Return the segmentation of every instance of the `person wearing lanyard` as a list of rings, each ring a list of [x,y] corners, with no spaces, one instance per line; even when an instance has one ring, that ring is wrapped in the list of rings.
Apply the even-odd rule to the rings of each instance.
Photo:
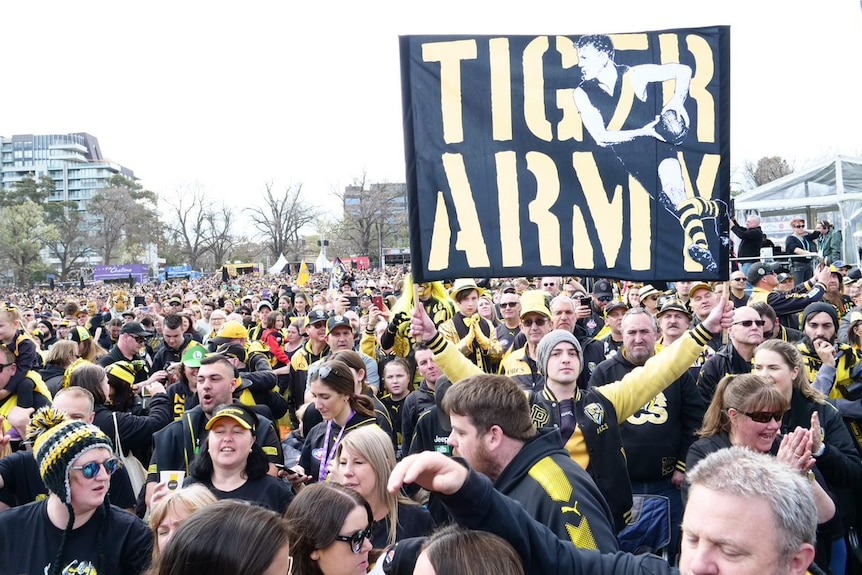
[[[287,472],[287,477],[297,492],[305,483],[326,481],[338,446],[345,434],[365,425],[376,425],[374,405],[368,397],[356,394],[353,376],[349,368],[343,361],[331,360],[322,364],[316,374],[312,374],[310,387],[316,408],[324,420],[308,431],[299,460],[299,464]]]

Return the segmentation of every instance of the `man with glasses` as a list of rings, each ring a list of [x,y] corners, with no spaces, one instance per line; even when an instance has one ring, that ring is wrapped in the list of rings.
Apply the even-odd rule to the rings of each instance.
[[[553,297],[554,297],[560,294],[561,284],[561,277],[542,277],[538,288],[548,293]]]
[[[505,292],[501,295],[499,305],[502,322],[496,327],[496,335],[504,354],[507,353],[513,349],[513,344],[520,330],[520,313],[521,307],[520,300],[520,296],[512,290]]]
[[[781,265],[777,263],[757,262],[749,269],[747,279],[753,288],[749,301],[749,305],[759,302],[765,302],[771,307],[783,324],[789,327],[795,327],[794,323],[789,321],[791,317],[804,310],[810,303],[822,300],[826,292],[826,285],[832,274],[827,266],[819,271],[815,277],[802,283],[789,292],[782,292],[777,289],[779,281],[776,273]]]
[[[543,389],[544,384],[544,376],[540,373],[536,362],[537,358],[537,347],[542,338],[551,331],[551,313],[545,304],[544,295],[540,290],[524,292],[521,297],[520,328],[526,339],[525,345],[519,349],[514,350],[505,357],[501,365],[501,373],[511,378],[522,389],[530,391]]]
[[[729,299],[733,302],[735,307],[741,307],[747,305],[750,296],[745,292],[747,278],[742,271],[737,270],[732,272],[728,286],[729,286]]]
[[[747,306],[734,309],[733,323],[728,331],[730,341],[713,355],[702,367],[698,381],[698,386],[707,404],[711,401],[719,381],[727,375],[752,373],[752,361],[756,347],[763,341],[763,330],[765,322],[757,311]]]
[[[604,336],[607,330],[604,330],[605,325],[604,314],[605,307],[614,299],[614,295],[610,282],[606,280],[600,280],[595,282],[592,292],[592,297],[587,306],[581,306],[581,309],[587,308],[582,315],[580,312],[577,322],[578,335],[598,338]]]
[[[140,353],[146,342],[152,333],[144,329],[140,322],[130,322],[122,326],[116,344],[112,346],[108,354],[100,358],[97,363],[104,368],[119,361],[129,361],[138,367],[135,378],[135,383],[144,386],[153,381],[165,382],[169,374],[164,370],[157,370],[150,375],[149,368]]]

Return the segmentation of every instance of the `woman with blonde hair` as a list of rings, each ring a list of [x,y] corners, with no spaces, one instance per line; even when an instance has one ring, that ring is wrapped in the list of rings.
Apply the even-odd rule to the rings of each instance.
[[[400,493],[392,493],[387,490],[389,476],[396,463],[395,456],[390,437],[376,426],[366,426],[346,435],[338,446],[332,480],[358,493],[367,501],[371,509],[373,518],[371,540],[374,548],[383,549],[401,539],[428,535],[434,528],[434,521],[428,511]]]
[[[100,358],[107,355],[107,351],[95,341],[87,329],[81,326],[75,326],[71,328],[69,338],[78,344],[78,356],[83,359],[94,364]]]
[[[194,512],[217,501],[216,497],[204,485],[192,485],[185,488],[172,491],[153,504],[149,522],[154,538],[153,557],[155,561],[178,527]]]

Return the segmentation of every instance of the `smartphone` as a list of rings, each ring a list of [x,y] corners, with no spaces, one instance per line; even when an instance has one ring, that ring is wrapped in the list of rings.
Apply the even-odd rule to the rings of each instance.
[[[141,307],[145,305],[145,300],[144,296],[135,296],[134,301],[134,307]]]
[[[592,299],[588,296],[584,296],[579,298],[579,304],[582,306],[590,306],[591,300]]]
[[[349,300],[351,308],[352,307],[357,307],[359,303],[359,297],[357,296],[348,296],[347,299]]]
[[[372,302],[374,306],[378,308],[378,310],[383,310],[386,308],[385,307],[382,296],[377,295],[379,296],[373,296],[372,298]]]
[[[279,472],[283,471],[287,473],[287,475],[296,475],[297,473],[296,471],[283,465],[284,464],[274,463],[274,467],[275,466]]]

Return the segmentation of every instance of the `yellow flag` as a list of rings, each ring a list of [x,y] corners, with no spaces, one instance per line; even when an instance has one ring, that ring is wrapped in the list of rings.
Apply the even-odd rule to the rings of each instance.
[[[303,259],[301,262],[300,268],[297,279],[297,285],[303,287],[308,283],[310,275],[306,262]]]

